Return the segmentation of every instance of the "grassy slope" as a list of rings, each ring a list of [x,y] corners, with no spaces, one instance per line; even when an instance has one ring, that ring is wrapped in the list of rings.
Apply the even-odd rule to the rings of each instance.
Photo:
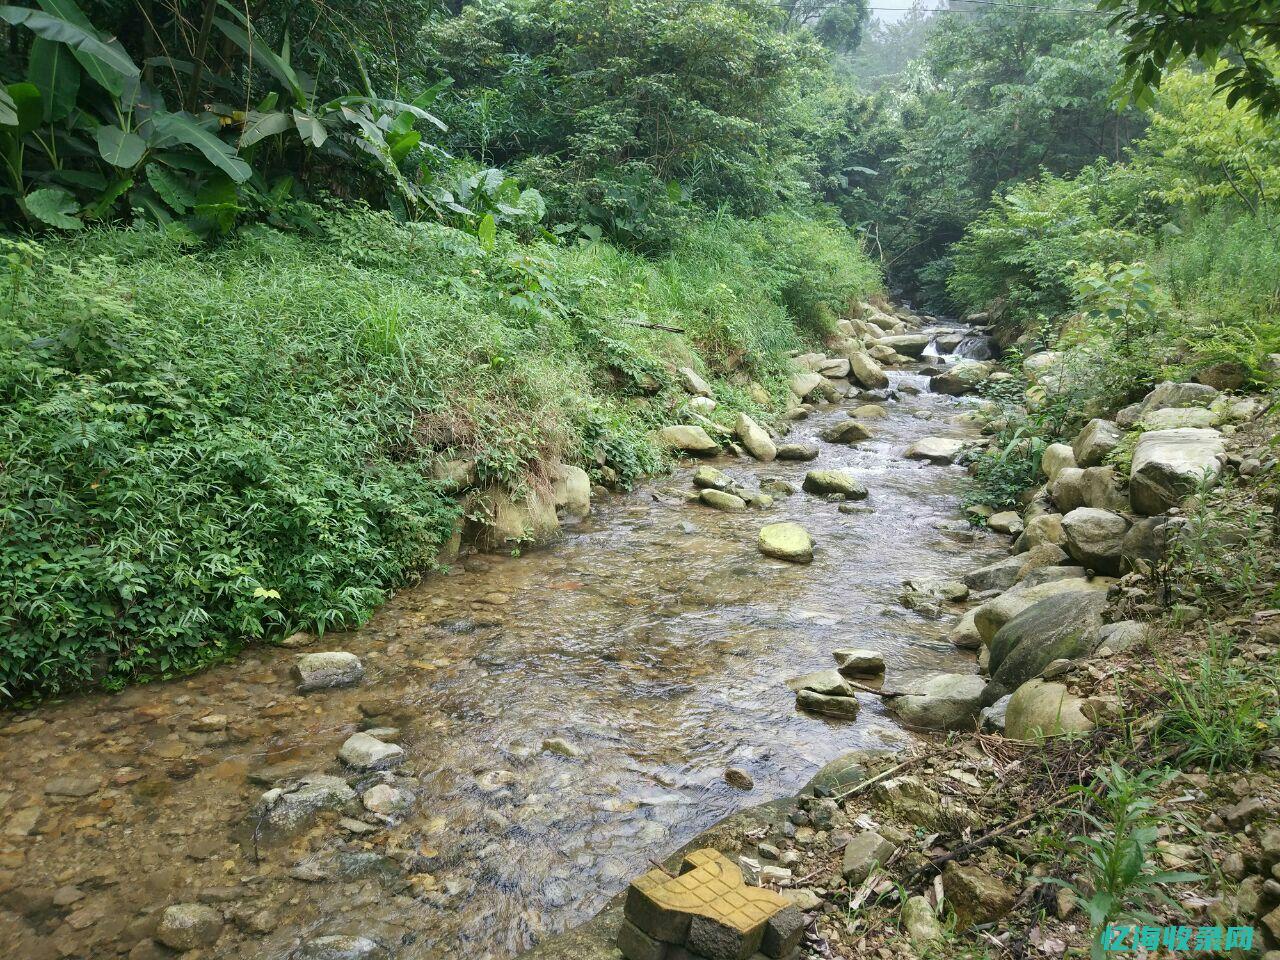
[[[109,684],[192,668],[235,651],[246,641],[297,627],[357,623],[398,583],[432,565],[461,508],[431,477],[431,464],[446,456],[474,456],[480,478],[515,491],[555,458],[613,472],[624,485],[665,465],[649,434],[682,402],[670,370],[688,362],[716,380],[724,417],[755,407],[744,389],[752,378],[780,396],[789,351],[817,332],[853,297],[876,289],[879,277],[845,230],[824,223],[780,217],[752,223],[713,217],[662,260],[645,260],[602,244],[567,248],[500,237],[495,250],[484,250],[468,235],[429,224],[402,225],[363,210],[323,214],[324,236],[309,239],[255,227],[215,250],[190,250],[155,230],[105,230],[47,246],[6,240],[11,286],[0,316],[0,563],[0,697],[30,697],[97,679]],[[684,336],[656,331],[634,321],[679,326]]]

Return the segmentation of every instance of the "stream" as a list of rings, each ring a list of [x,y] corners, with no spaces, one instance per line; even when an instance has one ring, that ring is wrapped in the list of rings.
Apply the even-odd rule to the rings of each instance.
[[[793,426],[788,441],[815,440],[822,453],[812,464],[725,459],[713,462],[753,489],[766,477],[799,484],[808,468],[845,468],[867,484],[871,497],[850,512],[808,493],[779,498],[769,512],[724,513],[682,502],[692,464],[629,494],[597,502],[592,517],[551,548],[514,557],[468,555],[455,571],[397,593],[362,630],[327,635],[308,650],[347,650],[362,658],[368,674],[359,686],[298,696],[287,673],[297,651],[260,647],[198,676],[69,700],[0,721],[0,940],[13,958],[174,956],[147,943],[156,908],[179,902],[211,904],[231,918],[216,946],[188,957],[287,958],[302,937],[359,933],[396,947],[395,957],[500,960],[590,916],[650,863],[733,811],[796,791],[819,765],[852,748],[900,747],[907,737],[873,696],[861,696],[862,715],[846,722],[798,713],[786,678],[833,666],[832,649],[868,646],[884,653],[889,688],[930,672],[974,670],[973,657],[946,642],[954,615],[931,620],[899,603],[904,580],[955,576],[992,559],[1004,542],[968,528],[957,509],[962,470],[905,460],[904,448],[923,435],[977,436],[962,415],[969,402],[928,393],[926,376],[892,370],[893,387],[914,386],[922,392],[885,403],[887,417],[867,422],[874,439],[849,447],[817,442],[818,431],[847,417],[856,400],[825,407]],[[363,835],[335,825],[332,815],[300,837],[275,843],[254,832],[249,812],[274,775],[339,771],[336,750],[362,723],[396,727],[408,758],[398,772],[416,779],[413,808],[399,823]],[[818,546],[812,565],[789,565],[760,555],[755,542],[761,524],[786,519],[802,523]],[[730,765],[748,771],[755,787],[747,792],[724,782]],[[226,729],[192,723],[211,714],[226,716]]]

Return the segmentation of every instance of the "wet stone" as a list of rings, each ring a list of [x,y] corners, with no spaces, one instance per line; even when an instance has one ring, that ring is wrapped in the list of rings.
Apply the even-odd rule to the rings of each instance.
[[[223,922],[221,914],[216,909],[200,904],[177,904],[164,909],[156,930],[156,940],[172,949],[184,952],[214,945],[221,934]]]
[[[345,764],[361,772],[380,770],[399,764],[404,760],[404,750],[397,745],[386,743],[367,733],[355,733],[345,741],[338,755]]]
[[[388,956],[387,952],[377,941],[361,936],[338,936],[319,937],[303,944],[292,956],[293,960],[384,960]]]
[[[81,798],[89,796],[101,790],[101,782],[98,778],[68,776],[57,778],[46,783],[44,793],[49,796],[75,798]]]
[[[298,692],[307,692],[324,689],[354,685],[364,678],[365,670],[360,660],[355,655],[345,652],[335,651],[328,652],[301,655],[292,668],[292,675],[298,684]]]

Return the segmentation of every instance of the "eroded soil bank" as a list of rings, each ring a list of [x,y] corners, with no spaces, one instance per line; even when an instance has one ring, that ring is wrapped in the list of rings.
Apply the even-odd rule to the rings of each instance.
[[[820,446],[815,462],[716,461],[749,488],[775,477],[798,488],[765,512],[725,513],[684,501],[693,467],[626,497],[597,504],[592,518],[555,547],[517,557],[469,556],[454,572],[397,595],[364,630],[320,639],[310,650],[345,650],[360,656],[368,672],[359,686],[298,695],[288,671],[299,651],[271,648],[192,678],[78,699],[6,719],[0,743],[6,778],[0,785],[0,938],[15,958],[173,956],[152,939],[160,910],[175,903],[204,904],[225,919],[216,939],[185,957],[288,957],[319,936],[340,934],[373,938],[398,957],[505,958],[592,915],[649,864],[732,812],[795,792],[821,764],[853,748],[899,747],[906,738],[875,697],[865,696],[856,722],[799,714],[786,678],[830,666],[835,647],[875,647],[888,662],[888,685],[933,671],[973,671],[973,658],[944,639],[955,618],[906,610],[898,600],[905,579],[952,576],[992,559],[999,544],[961,520],[957,492],[964,470],[906,460],[905,448],[924,435],[974,437],[965,402],[927,392],[925,376],[895,371],[884,418],[868,422],[873,439],[849,446],[817,440],[822,429],[847,419],[856,399],[822,407],[786,438]],[[359,806],[324,813],[299,835],[281,838],[251,815],[259,796],[276,782],[307,773],[343,774],[359,793],[384,780],[407,804],[381,817]],[[403,747],[407,760],[393,771],[354,777],[335,758],[349,734],[372,726]],[[790,565],[760,555],[755,542],[760,525],[786,519],[802,523],[818,545],[812,565]],[[812,467],[847,469],[870,489],[866,502],[842,505],[798,490]],[[738,790],[722,778],[729,765],[748,772],[755,788]]]

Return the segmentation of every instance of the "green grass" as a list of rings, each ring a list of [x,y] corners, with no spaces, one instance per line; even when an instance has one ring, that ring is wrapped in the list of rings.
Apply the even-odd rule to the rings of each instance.
[[[481,483],[520,493],[560,458],[627,484],[666,465],[649,436],[684,400],[669,371],[691,363],[715,382],[726,422],[740,408],[767,415],[747,398],[752,378],[781,396],[787,351],[800,346],[818,318],[877,288],[879,278],[848,232],[823,221],[779,218],[753,222],[713,216],[664,259],[653,261],[606,246],[519,245],[505,234],[487,251],[470,235],[433,224],[397,224],[389,216],[356,209],[319,213],[316,237],[251,227],[212,251],[153,229],[99,230],[42,247],[26,241],[2,241],[9,275],[0,308],[0,570],[0,698],[29,699],[93,682],[116,686],[134,679],[185,672],[290,629],[357,625],[393,587],[432,565],[462,510],[431,478],[432,463],[454,455],[474,458]],[[644,322],[682,327],[683,336],[649,329]]]

